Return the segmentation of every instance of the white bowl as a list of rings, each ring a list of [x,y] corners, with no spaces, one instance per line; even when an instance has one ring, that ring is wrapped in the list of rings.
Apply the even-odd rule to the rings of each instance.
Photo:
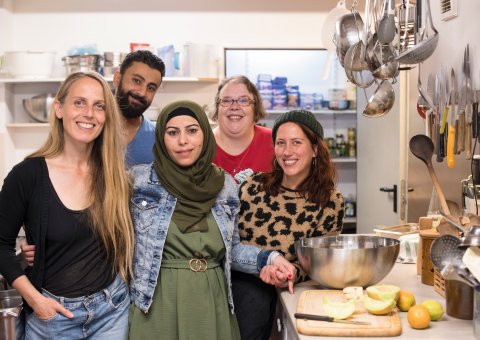
[[[31,51],[8,51],[4,53],[3,67],[2,67],[5,72],[13,77],[18,78],[46,79],[51,77],[53,72],[55,56],[55,52]]]

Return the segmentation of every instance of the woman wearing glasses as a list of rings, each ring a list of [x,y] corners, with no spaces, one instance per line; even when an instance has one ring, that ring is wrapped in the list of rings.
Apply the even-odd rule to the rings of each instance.
[[[220,84],[215,99],[215,108],[211,120],[218,122],[218,126],[213,130],[217,145],[217,152],[213,162],[240,181],[254,171],[266,172],[271,171],[271,161],[274,155],[270,129],[255,124],[266,116],[258,90],[252,82],[245,76],[235,76],[226,79]]]
[[[254,172],[270,172],[272,168],[272,161],[274,154],[271,129],[256,125],[257,122],[266,116],[258,90],[252,82],[246,76],[236,76],[225,79],[219,86],[215,99],[215,109],[210,119],[219,123],[214,130],[214,134],[217,144],[217,150],[214,163],[232,175],[238,182],[242,182]],[[259,339],[268,338],[272,321],[275,308],[276,300],[268,296],[269,302],[267,302],[255,293],[259,292],[263,295],[264,285],[256,276],[232,270],[232,287],[236,313],[242,339]],[[250,315],[252,315],[250,296],[263,302],[259,304],[260,310],[254,315],[264,315],[268,319],[253,323]],[[275,288],[271,285],[271,292],[275,293]]]

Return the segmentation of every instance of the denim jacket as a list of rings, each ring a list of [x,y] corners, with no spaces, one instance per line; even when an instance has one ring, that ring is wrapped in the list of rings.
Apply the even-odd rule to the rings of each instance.
[[[135,245],[133,265],[134,276],[131,282],[130,290],[133,301],[143,312],[147,313],[152,303],[154,292],[160,271],[164,246],[176,202],[176,198],[169,193],[161,184],[151,163],[150,165],[138,165],[131,168],[130,172],[133,182],[133,194],[131,200],[131,206],[132,216],[135,228]],[[231,287],[231,269],[257,275],[266,263],[271,251],[263,250],[254,246],[241,244],[237,228],[238,221],[239,201],[236,183],[230,175],[226,174],[224,186],[220,192],[211,211],[221,232],[226,250],[223,265],[228,287],[228,302],[233,314],[233,301]]]

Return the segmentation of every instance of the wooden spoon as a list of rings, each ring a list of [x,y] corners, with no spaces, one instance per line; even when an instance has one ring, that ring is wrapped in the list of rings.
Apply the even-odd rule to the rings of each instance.
[[[448,206],[446,201],[445,196],[441,188],[437,177],[431,161],[434,149],[434,146],[430,138],[424,135],[415,135],[410,139],[409,146],[411,152],[418,158],[424,162],[428,170],[434,186],[437,193],[440,205],[442,210],[445,214],[450,215],[450,210]]]

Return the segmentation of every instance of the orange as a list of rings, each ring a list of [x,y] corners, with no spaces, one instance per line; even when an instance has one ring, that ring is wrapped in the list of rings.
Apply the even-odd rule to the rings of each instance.
[[[423,329],[428,327],[430,323],[430,315],[426,307],[422,305],[413,305],[409,310],[407,314],[407,320],[411,327],[415,329]]]

